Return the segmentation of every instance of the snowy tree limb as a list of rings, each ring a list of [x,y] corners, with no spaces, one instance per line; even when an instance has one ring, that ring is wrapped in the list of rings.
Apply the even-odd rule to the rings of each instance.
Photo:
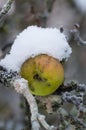
[[[0,12],[0,21],[4,16],[5,15],[6,15],[11,7],[11,6],[14,1],[15,0],[8,0],[8,1],[4,6]]]
[[[40,126],[40,123],[45,129],[46,130],[54,130],[57,129],[53,126],[48,125],[48,124],[45,120],[45,116],[40,114],[38,111],[38,107],[36,101],[34,97],[30,92],[28,87],[28,83],[27,80],[24,79],[19,76],[17,72],[11,72],[11,71],[9,72],[2,67],[0,69],[1,69],[0,72],[0,82],[7,86],[7,87],[11,86],[13,88],[14,86],[14,88],[18,93],[23,95],[26,99],[29,105],[30,105],[31,117],[32,130],[39,130]]]
[[[30,107],[31,115],[31,120],[32,130],[39,130],[40,128],[40,123],[44,128],[46,130],[53,130],[57,129],[53,126],[48,125],[46,121],[45,120],[45,116],[40,114],[38,111],[38,106],[36,102],[35,98],[30,92],[28,87],[28,83],[27,80],[26,80],[22,78],[21,77],[17,72],[10,71],[10,72],[5,69],[1,66],[0,67],[0,82],[6,86],[9,87],[13,88],[19,93],[23,95],[26,99]],[[51,107],[53,107],[54,103],[55,101],[55,104],[59,102],[59,108],[61,108],[62,104],[68,102],[74,104],[76,106],[79,113],[82,111],[85,115],[86,111],[86,107],[85,109],[83,102],[84,103],[83,97],[84,99],[84,95],[86,92],[86,85],[82,84],[72,83],[72,86],[71,85],[71,82],[70,85],[69,83],[67,87],[66,85],[66,90],[64,93],[64,86],[63,88],[63,92],[61,88],[61,92],[59,96],[58,96],[56,92],[55,94],[55,95],[51,95],[48,97],[42,97],[44,98],[40,97],[43,99],[45,105],[45,102],[47,106],[50,100],[51,104]],[[78,119],[78,118],[79,117],[75,118],[71,115],[71,117],[69,112],[68,117],[71,119],[75,122],[78,121],[80,125],[86,128],[86,127],[83,122]],[[69,88],[71,86],[71,90],[71,91],[67,92],[67,88],[69,91]],[[38,96],[37,99],[39,98],[42,104],[42,100]],[[75,92],[75,93],[73,92],[72,94],[72,91],[76,91]],[[77,125],[76,123],[75,126]],[[49,109],[51,109],[50,107]],[[56,109],[58,109],[57,107]]]
[[[46,121],[45,120],[45,116],[38,113],[38,107],[36,101],[34,97],[31,93],[28,88],[28,84],[27,80],[26,80],[22,78],[18,79],[15,79],[13,83],[13,85],[16,91],[21,94],[26,98],[28,103],[29,103],[30,107],[31,114],[31,118],[32,130],[39,130],[40,126],[40,124],[47,130],[53,130],[57,129],[53,126],[48,125]]]

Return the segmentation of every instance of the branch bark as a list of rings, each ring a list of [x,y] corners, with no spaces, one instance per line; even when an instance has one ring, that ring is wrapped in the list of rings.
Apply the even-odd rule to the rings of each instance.
[[[15,0],[7,0],[9,1],[5,4],[0,12],[0,22],[2,19],[8,12],[11,7],[11,6],[14,1]]]
[[[68,41],[72,40],[71,39],[71,38],[77,42],[79,46],[80,45],[86,45],[86,41],[81,38],[79,30],[80,26],[77,24],[75,24],[74,27],[75,28],[69,31],[69,36]]]
[[[0,82],[6,86],[9,87],[14,88],[18,93],[23,95],[26,99],[28,103],[30,106],[31,116],[31,120],[32,130],[39,130],[40,128],[40,123],[45,129],[46,130],[55,130],[57,129],[53,126],[48,125],[48,124],[45,120],[45,116],[40,114],[38,111],[38,107],[36,101],[34,97],[29,90],[28,85],[28,84],[27,80],[26,80],[22,78],[21,77],[17,72],[11,72],[13,71],[8,72],[7,70],[2,67],[0,69],[1,69],[0,72]]]

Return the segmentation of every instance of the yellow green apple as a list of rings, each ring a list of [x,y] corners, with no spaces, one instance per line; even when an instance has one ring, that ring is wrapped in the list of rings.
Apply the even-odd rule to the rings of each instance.
[[[48,95],[52,93],[63,83],[64,79],[64,70],[62,65],[59,61],[59,60],[56,59],[51,56],[45,54],[41,54],[39,55],[38,55],[32,58],[27,59],[22,65],[21,68],[20,73],[22,77],[28,80],[28,85],[30,90],[32,94],[40,96],[44,96]]]

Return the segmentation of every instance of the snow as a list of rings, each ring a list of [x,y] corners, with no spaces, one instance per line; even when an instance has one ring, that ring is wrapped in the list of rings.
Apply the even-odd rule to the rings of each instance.
[[[40,54],[47,54],[54,57],[55,58],[59,59],[60,61],[65,58],[66,60],[69,57],[72,51],[66,39],[64,34],[59,31],[58,29],[54,28],[43,28],[35,26],[28,26],[24,31],[19,34],[15,40],[13,45],[12,46],[10,53],[5,56],[5,58],[0,61],[0,65],[1,65],[9,70],[18,71],[19,73],[21,66],[25,60],[31,57],[33,57]]]
[[[86,0],[74,0],[74,1],[77,6],[82,12],[86,12]]]

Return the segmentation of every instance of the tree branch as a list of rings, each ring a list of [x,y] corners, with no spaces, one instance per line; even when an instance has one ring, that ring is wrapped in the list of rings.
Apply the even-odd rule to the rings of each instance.
[[[8,1],[4,6],[0,12],[0,20],[6,15],[11,7],[11,6],[14,1],[15,0],[8,0]]]
[[[34,97],[29,90],[28,85],[28,84],[27,80],[24,79],[19,76],[20,75],[16,72],[11,71],[9,72],[5,69],[2,67],[0,67],[1,71],[0,69],[0,82],[3,84],[8,87],[14,88],[17,92],[23,95],[26,99],[29,105],[30,105],[31,117],[32,130],[39,130],[40,128],[40,123],[45,129],[46,130],[55,130],[57,129],[53,126],[48,125],[48,124],[45,120],[45,116],[40,114],[38,111],[38,107],[36,101]]]
[[[70,35],[66,36],[66,38],[68,42],[69,44],[71,40],[75,40],[79,45],[86,45],[86,41],[81,38],[79,30],[80,27],[79,24],[75,24],[73,29],[69,30],[69,34]],[[64,28],[62,27],[60,27],[60,32],[63,33],[64,32]]]
[[[70,33],[69,40],[70,42],[72,36],[73,39],[74,40],[80,45],[86,45],[86,41],[85,41],[80,37],[80,33],[79,30],[80,26],[77,24],[75,24],[74,27],[74,29],[70,30],[69,34]]]

